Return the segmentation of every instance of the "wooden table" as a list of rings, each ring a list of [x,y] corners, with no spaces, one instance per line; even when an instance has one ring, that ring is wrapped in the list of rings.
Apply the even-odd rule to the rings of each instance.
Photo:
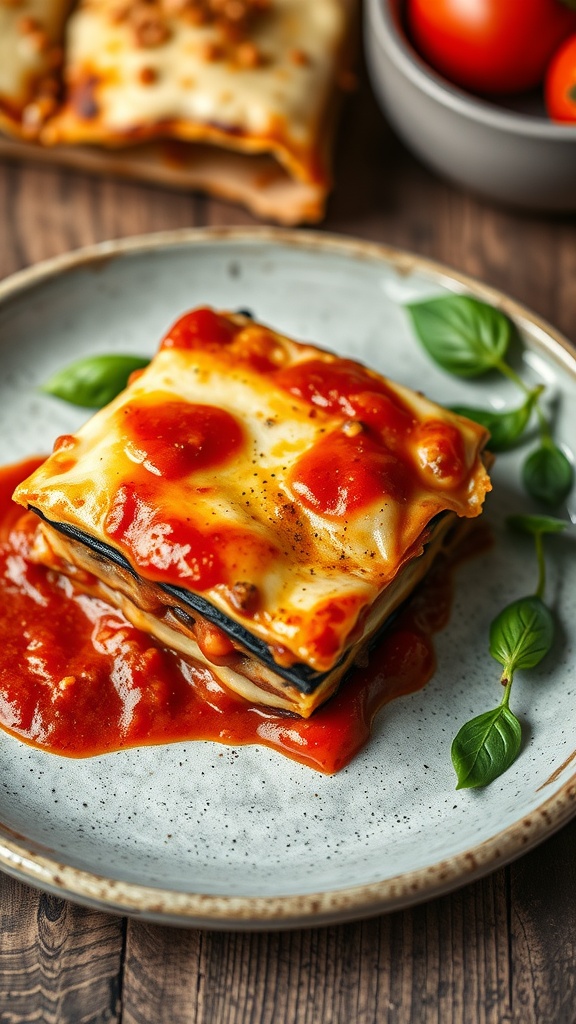
[[[338,927],[287,933],[237,934],[170,929],[83,909],[0,876],[0,1023],[39,1021],[63,1024],[114,1022],[125,1024],[372,1024],[379,1021],[394,1024],[576,1024],[576,824],[575,820],[539,848],[507,868],[453,894],[404,912]],[[440,181],[418,165],[388,130],[364,87],[350,102],[345,113],[338,160],[338,186],[323,228],[395,245],[442,261],[512,294],[576,340],[576,218],[505,212]],[[241,210],[200,197],[28,165],[0,165],[0,277],[46,257],[102,239],[192,225],[252,223]]]

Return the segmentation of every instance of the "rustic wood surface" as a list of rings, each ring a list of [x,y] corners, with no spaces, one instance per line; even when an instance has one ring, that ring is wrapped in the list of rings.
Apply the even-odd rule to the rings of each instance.
[[[536,850],[484,880],[414,909],[344,926],[286,933],[238,934],[164,928],[83,909],[0,876],[0,1024],[76,1024],[108,1022],[127,1024],[426,1024],[576,1024],[576,820]],[[324,228],[391,244],[440,260],[496,286],[524,302],[576,340],[576,219],[499,210],[430,175],[392,137],[364,87],[350,102],[344,116],[338,154],[338,184]],[[102,239],[192,225],[253,223],[251,216],[236,208],[200,197],[23,164],[0,164],[0,277],[46,257]]]

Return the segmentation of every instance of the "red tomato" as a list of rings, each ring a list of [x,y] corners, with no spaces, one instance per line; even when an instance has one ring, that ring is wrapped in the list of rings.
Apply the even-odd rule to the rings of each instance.
[[[560,43],[572,32],[576,31],[576,11],[570,9],[560,0],[407,0],[408,27],[415,45],[425,59],[438,71],[456,84],[475,92],[496,94],[520,92],[536,86],[543,80],[548,63]]]
[[[548,113],[552,120],[562,122],[576,122],[576,35],[572,35],[563,44],[554,56],[546,74],[545,85],[545,100]]]

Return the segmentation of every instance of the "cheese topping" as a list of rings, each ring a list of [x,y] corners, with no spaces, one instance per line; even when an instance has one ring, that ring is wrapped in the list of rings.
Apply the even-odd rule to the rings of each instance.
[[[16,501],[39,510],[51,522],[71,525],[122,552],[141,577],[193,591],[270,645],[279,663],[303,662],[322,672],[336,664],[361,627],[373,604],[408,562],[422,552],[433,517],[448,510],[466,518],[478,515],[490,484],[480,454],[488,435],[481,427],[347,359],[292,341],[241,316],[200,309],[182,317],[170,330],[155,358],[118,398],[88,421],[76,435],[57,439],[53,455],[15,492]]]

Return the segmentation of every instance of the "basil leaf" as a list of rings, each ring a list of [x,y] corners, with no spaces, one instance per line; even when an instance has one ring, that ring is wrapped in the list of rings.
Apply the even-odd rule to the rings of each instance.
[[[504,314],[485,303],[468,296],[453,295],[409,304],[407,308],[417,336],[432,359],[450,373],[465,377],[478,376],[497,366],[502,360],[507,350],[512,334],[512,323]]]
[[[491,450],[496,452],[505,450],[513,446],[523,433],[529,421],[536,396],[531,394],[523,405],[513,410],[502,412],[480,409],[464,406],[451,406],[451,411],[475,421],[490,431],[491,436],[487,446]]]
[[[561,532],[567,528],[569,522],[551,516],[543,515],[527,515],[516,515],[508,517],[507,524],[514,529],[534,535],[550,534]]]
[[[521,727],[519,721],[506,705],[502,705],[473,719],[461,727],[453,742],[451,750],[452,761],[458,778],[457,789],[482,787],[490,783],[507,770],[517,757],[521,747]]]
[[[88,408],[100,408],[106,405],[124,389],[131,373],[148,365],[149,359],[128,355],[99,355],[79,360],[69,365],[52,376],[42,386],[42,390],[72,404]]]
[[[490,625],[490,653],[504,668],[509,677],[518,669],[525,669],[535,667],[551,648],[554,634],[554,621],[551,612],[538,596],[532,595],[515,601],[503,609]]]
[[[525,462],[522,471],[522,478],[525,487],[530,496],[551,506],[557,506],[566,498],[572,488],[574,477],[574,468],[564,453],[552,441],[546,441],[530,455]]]

